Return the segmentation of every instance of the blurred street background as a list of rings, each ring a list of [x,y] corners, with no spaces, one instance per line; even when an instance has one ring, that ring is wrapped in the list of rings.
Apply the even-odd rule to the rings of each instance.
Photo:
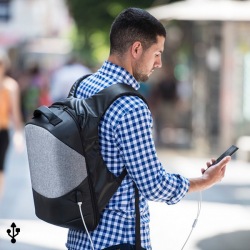
[[[125,0],[103,1],[99,4],[92,0],[0,0],[0,49],[7,52],[11,61],[11,67],[8,74],[16,80],[20,87],[20,108],[24,125],[32,116],[33,109],[41,105],[47,105],[67,95],[69,89],[73,82],[82,75],[96,71],[109,54],[109,43],[108,38],[110,25],[115,17],[122,9],[132,6],[146,9],[163,23],[167,31],[167,38],[164,52],[162,56],[163,68],[155,72],[147,83],[142,83],[140,90],[148,101],[154,120],[154,137],[160,159],[169,172],[181,173],[188,177],[194,177],[200,175],[200,169],[211,157],[215,158],[233,144],[240,148],[229,167],[223,182],[202,194],[203,201],[201,214],[198,222],[185,249],[196,250],[250,250],[250,97],[250,1],[222,0],[188,0],[184,1],[166,0]],[[64,249],[68,230],[50,225],[37,219],[34,210],[27,157],[25,145],[22,151],[18,151],[11,141],[5,165],[5,180],[4,193],[0,203],[0,250],[16,249],[21,250],[43,250]],[[170,250],[181,249],[190,231],[197,212],[199,194],[191,194],[174,207],[159,203],[150,203],[151,215],[151,229],[153,249],[160,250]],[[16,244],[12,244],[6,230],[10,228],[13,221],[20,230]],[[10,135],[12,139],[12,129]]]
[[[228,166],[227,173],[223,182],[209,190],[202,192],[202,204],[200,216],[191,236],[185,248],[191,250],[250,250],[250,185],[249,181],[250,171],[250,164],[239,160],[233,160]],[[29,173],[27,156],[26,153],[18,154],[13,147],[9,148],[7,165],[5,194],[0,204],[0,250],[10,250],[14,249],[23,250],[62,250],[66,249],[65,244],[67,237],[67,229],[54,226],[37,219],[35,215]],[[171,206],[162,203],[150,202],[151,222],[151,234],[153,249],[162,250],[180,250],[186,239],[191,229],[198,210],[199,193],[187,195],[179,204]],[[205,162],[210,159],[199,155],[195,152],[180,151],[164,149],[159,149],[157,154],[168,171],[182,174],[188,177],[197,177],[200,173],[200,168],[204,166]],[[20,227],[20,233],[16,238],[17,242],[12,245],[11,240],[6,231],[11,228],[13,221],[19,229]]]

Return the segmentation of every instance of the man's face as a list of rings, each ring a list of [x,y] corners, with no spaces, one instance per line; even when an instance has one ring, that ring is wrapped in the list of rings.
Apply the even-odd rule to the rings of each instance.
[[[139,82],[143,82],[147,81],[150,75],[151,75],[155,68],[161,68],[162,64],[161,56],[164,49],[164,45],[165,39],[162,35],[157,37],[157,42],[155,43],[141,54],[140,58],[138,58],[135,64],[133,71],[133,75],[135,79]]]

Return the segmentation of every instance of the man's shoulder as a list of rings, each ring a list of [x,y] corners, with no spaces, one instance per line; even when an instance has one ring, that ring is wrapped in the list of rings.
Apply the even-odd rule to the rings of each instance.
[[[125,95],[118,98],[111,104],[106,113],[106,117],[112,120],[113,122],[111,123],[119,123],[119,121],[124,119],[127,117],[137,117],[138,115],[139,114],[146,113],[150,116],[150,112],[146,103],[139,96],[131,95]]]

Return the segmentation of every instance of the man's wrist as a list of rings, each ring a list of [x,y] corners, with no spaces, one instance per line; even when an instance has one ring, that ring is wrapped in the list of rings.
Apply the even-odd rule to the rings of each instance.
[[[212,184],[211,181],[207,178],[204,177],[204,174],[203,176],[195,178],[191,178],[189,179],[190,183],[189,191],[188,191],[189,193],[193,192],[202,191],[212,186],[213,182]]]

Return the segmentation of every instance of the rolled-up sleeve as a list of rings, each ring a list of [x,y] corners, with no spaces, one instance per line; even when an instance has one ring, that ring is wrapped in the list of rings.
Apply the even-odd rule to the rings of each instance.
[[[190,184],[188,179],[178,174],[169,174],[163,167],[157,156],[152,134],[152,116],[147,106],[143,101],[140,104],[126,112],[124,116],[122,116],[116,129],[117,144],[122,154],[128,173],[134,181],[143,196],[148,200],[165,202],[168,204],[174,204],[180,201],[184,197],[188,190]]]

